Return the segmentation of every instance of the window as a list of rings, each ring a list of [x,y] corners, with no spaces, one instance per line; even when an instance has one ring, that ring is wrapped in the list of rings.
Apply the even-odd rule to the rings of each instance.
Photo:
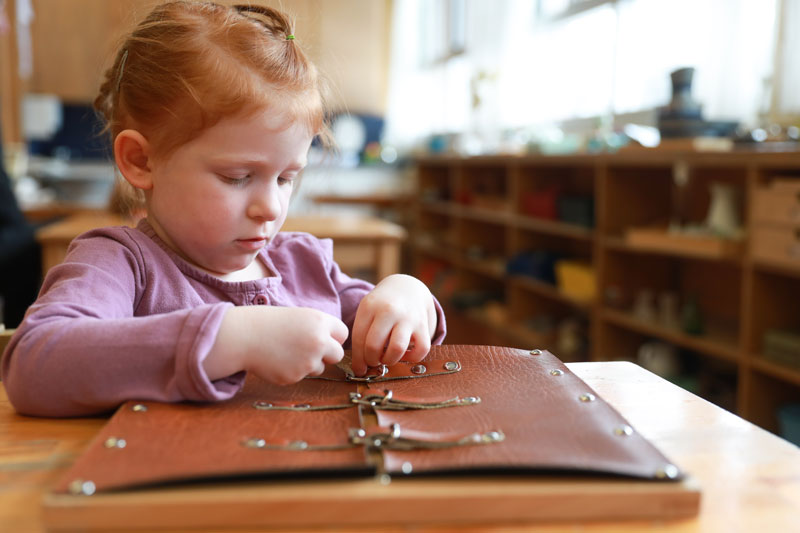
[[[387,133],[390,142],[403,145],[433,133],[485,132],[538,126],[585,118],[589,125],[599,117],[616,117],[635,113],[655,124],[655,108],[668,104],[671,97],[670,73],[680,67],[695,67],[692,95],[702,106],[705,120],[734,120],[753,126],[766,115],[800,113],[800,36],[788,29],[800,26],[800,3],[789,0],[537,0],[472,0],[459,2],[411,0],[397,0],[394,4],[393,62],[388,104]],[[412,42],[421,43],[419,53],[440,58],[439,62],[407,62],[401,58]],[[783,7],[780,53],[775,54],[779,7]],[[463,38],[454,38],[452,20],[463,20]],[[437,32],[448,37],[437,47],[427,42]],[[429,39],[420,37],[420,20],[427,20],[424,32]],[[461,53],[448,55],[455,48]]]

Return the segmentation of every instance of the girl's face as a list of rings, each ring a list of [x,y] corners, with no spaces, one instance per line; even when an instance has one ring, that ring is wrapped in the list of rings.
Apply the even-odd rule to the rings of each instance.
[[[252,266],[258,252],[278,233],[286,218],[288,205],[295,181],[304,167],[313,136],[304,125],[286,121],[280,113],[261,111],[256,113],[223,119],[164,158],[151,158],[152,188],[146,192],[148,220],[158,235],[176,252],[195,266],[224,279],[236,279],[236,274]]]

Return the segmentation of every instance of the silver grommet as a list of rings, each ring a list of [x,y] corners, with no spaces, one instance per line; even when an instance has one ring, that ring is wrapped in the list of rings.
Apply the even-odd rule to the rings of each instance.
[[[579,396],[579,400],[582,402],[591,402],[596,400],[596,396],[594,394],[590,393],[584,393]]]
[[[421,364],[416,364],[418,365],[414,365],[411,369],[411,372],[415,374],[424,374],[427,370],[426,366]]]
[[[96,488],[95,484],[91,481],[87,480],[76,479],[69,484],[68,489],[71,494],[76,495],[84,495],[88,496],[92,495],[96,492]]]
[[[404,462],[401,467],[401,469],[402,473],[407,475],[412,473],[413,469],[413,465],[409,462]]]
[[[380,484],[386,486],[390,484],[391,482],[391,476],[388,474],[381,474],[378,479]]]
[[[374,447],[379,448],[381,447],[383,443],[381,439],[379,438],[375,438],[374,440],[373,438],[372,444]]]
[[[288,449],[293,450],[304,450],[308,448],[308,443],[304,441],[300,440],[296,441],[294,441],[290,442],[287,446]]]
[[[104,443],[105,448],[117,448],[121,449],[126,447],[127,444],[125,439],[118,438],[114,437],[109,437]]]
[[[245,447],[258,449],[266,447],[266,440],[259,438],[250,438],[243,442]]]
[[[542,350],[538,349],[534,349],[529,352],[532,355],[537,356],[542,354]]]
[[[553,376],[560,376],[564,374],[564,373],[562,370],[558,369],[554,369],[550,371],[550,374]]]
[[[633,429],[631,426],[627,425],[622,425],[624,426],[617,427],[613,429],[614,434],[620,436],[629,436],[633,434]]]
[[[462,399],[461,403],[466,404],[475,404],[480,403],[481,399],[479,397],[475,397],[471,396],[472,397],[466,397]]]
[[[659,479],[674,479],[678,477],[679,473],[679,469],[675,465],[671,464],[666,464],[655,472],[655,477]]]
[[[270,403],[265,401],[257,401],[253,403],[253,406],[258,409],[268,409],[273,407],[273,404]]]
[[[504,436],[501,432],[497,431],[491,431],[485,434],[484,433],[482,440],[486,442],[498,442],[503,440]]]
[[[135,412],[146,412],[148,409],[146,405],[142,404],[135,404],[130,408]]]
[[[444,363],[444,366],[445,370],[450,371],[454,371],[458,369],[460,365],[456,362],[452,361],[448,361]]]

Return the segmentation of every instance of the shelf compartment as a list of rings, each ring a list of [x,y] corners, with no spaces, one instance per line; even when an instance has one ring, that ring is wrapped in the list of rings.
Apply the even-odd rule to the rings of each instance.
[[[443,162],[437,162],[431,161],[418,166],[417,171],[417,185],[419,192],[421,198],[426,201],[450,201],[453,197],[453,188],[452,186],[453,178],[451,166]]]
[[[461,165],[459,179],[454,200],[461,205],[489,211],[504,212],[510,211],[511,203],[508,192],[508,170],[506,164],[495,164],[470,161],[466,161]]]
[[[752,368],[750,390],[747,403],[743,407],[743,416],[769,431],[779,434],[778,410],[784,405],[800,403],[800,388],[795,380],[786,380],[784,376],[776,375],[774,365],[763,364],[767,362],[755,359]]]
[[[701,336],[693,336],[676,329],[667,328],[657,323],[648,322],[638,319],[630,313],[608,309],[604,309],[600,314],[601,320],[646,336],[654,337],[671,343],[677,346],[715,357],[735,364],[739,358],[739,353],[736,340],[737,332],[729,327],[706,324],[708,333]]]
[[[556,286],[530,277],[516,275],[508,277],[511,283],[513,288],[532,292],[540,296],[566,304],[581,312],[586,313],[590,312],[594,303],[576,299],[562,292]]]
[[[705,357],[709,353],[696,351],[693,346],[684,346],[671,340],[652,335],[652,332],[629,327],[627,321],[623,319],[618,323],[612,320],[601,320],[597,333],[600,345],[596,349],[595,358],[601,360],[625,360],[634,362],[656,373],[662,372],[662,377],[728,410],[735,411],[737,406],[738,371],[740,366],[737,362],[727,358]],[[670,351],[655,359],[646,358],[644,351],[645,346],[654,343],[664,343],[666,348],[673,347]]]
[[[752,334],[747,348],[749,352],[762,352],[766,349],[765,344],[765,335],[770,330],[800,331],[800,278],[771,271],[755,270],[753,274],[752,295],[752,302],[748,311],[750,315],[749,320],[752,325]]]

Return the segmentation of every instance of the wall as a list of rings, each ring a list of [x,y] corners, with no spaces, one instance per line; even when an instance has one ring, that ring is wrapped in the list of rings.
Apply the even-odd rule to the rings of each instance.
[[[386,106],[386,83],[388,64],[390,0],[263,0],[263,4],[280,8],[296,16],[297,38],[332,85],[331,103],[333,109],[383,114]],[[22,91],[52,93],[69,102],[92,102],[103,72],[112,61],[114,52],[123,32],[127,31],[159,1],[151,0],[33,0],[35,18],[31,27],[34,68],[31,78],[22,84]],[[3,129],[11,134],[18,131],[18,118],[9,110],[18,108],[19,93],[10,89],[13,76],[6,57],[13,53],[10,36],[6,36],[0,43],[1,65],[0,94],[4,95]]]

